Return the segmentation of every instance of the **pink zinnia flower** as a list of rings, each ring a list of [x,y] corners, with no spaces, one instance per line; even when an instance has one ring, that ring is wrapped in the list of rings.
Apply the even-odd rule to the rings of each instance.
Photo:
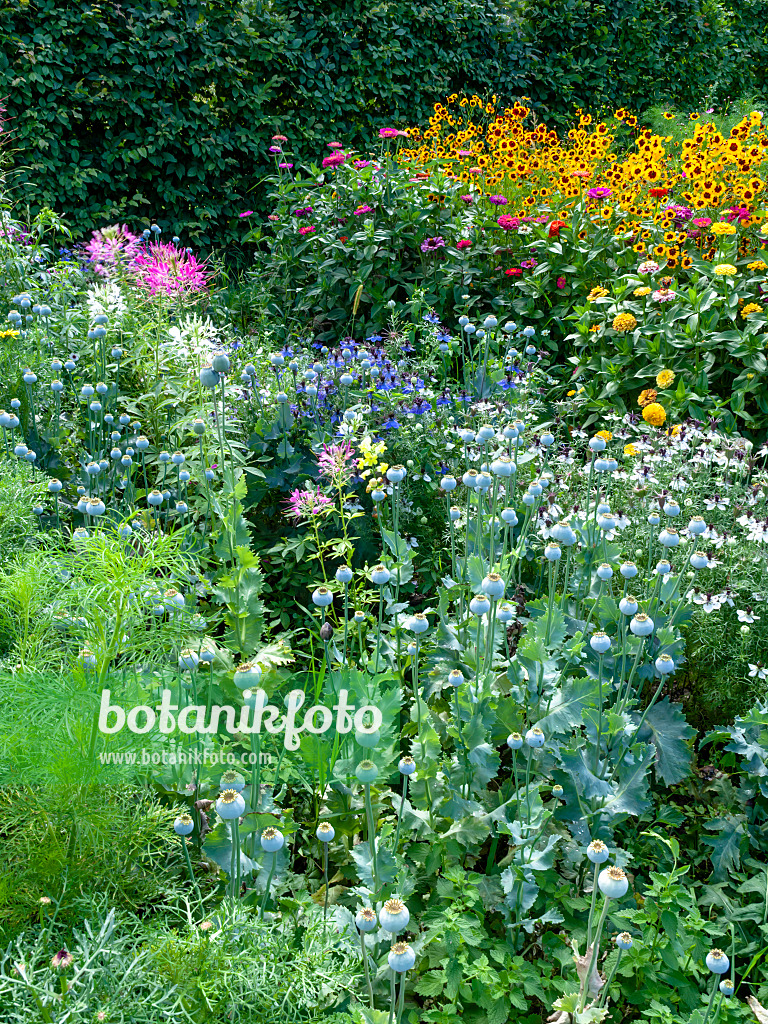
[[[588,190],[587,195],[590,198],[606,198],[612,195],[612,190],[606,187],[595,187]]]
[[[278,164],[278,168],[281,169],[292,169],[295,165],[292,163],[283,162]]]
[[[177,296],[206,290],[209,282],[209,275],[205,264],[199,262],[191,252],[177,247],[171,243],[152,243],[147,250],[140,251],[133,261],[130,268],[134,275],[138,286],[145,289],[152,295],[162,294]]]
[[[711,218],[705,217],[701,217],[693,219],[693,224],[700,228],[705,228],[710,226],[712,222]]]
[[[566,287],[567,282],[565,276],[559,276],[556,281],[556,285],[558,289],[562,289]]]
[[[353,162],[353,167],[358,170],[370,166],[370,161],[366,160],[357,160]]]
[[[285,501],[289,509],[284,513],[288,518],[300,519],[323,513],[333,502],[318,488],[316,492],[309,490],[297,489],[291,492],[290,497]]]
[[[467,239],[463,239],[457,242],[457,249],[462,250],[469,248],[472,245],[471,240]]]
[[[240,213],[238,217],[243,218],[253,215],[254,211],[251,210]]]
[[[342,148],[342,144],[336,141],[327,143],[328,148],[335,150]]]
[[[519,268],[511,268],[504,271],[505,275],[509,277],[518,277],[522,276],[522,270]]]
[[[269,147],[269,152],[273,154],[277,154],[281,152],[281,147],[279,146],[273,146]]]
[[[353,210],[353,215],[357,216],[361,216],[370,213],[374,212],[372,207],[368,205],[362,205]]]
[[[324,158],[322,162],[322,167],[324,168],[341,166],[344,162],[347,156],[342,152],[336,152],[334,154]]]
[[[268,216],[268,220],[271,222],[276,222],[280,219],[278,215],[272,214]]]
[[[303,236],[313,233],[316,229],[314,225],[306,225],[299,228],[299,234]]]
[[[470,195],[463,195],[459,197],[462,201],[468,204],[473,202],[473,197]]]
[[[128,230],[127,226],[116,224],[92,232],[92,238],[85,246],[85,250],[92,262],[92,269],[101,276],[110,277],[115,273],[119,264],[132,262],[140,250],[139,239]]]
[[[397,130],[393,128],[381,128],[378,133],[379,137],[387,139],[398,137],[402,133]]]
[[[282,135],[278,134],[272,137],[272,141],[278,142],[282,143],[288,141],[286,137]]]
[[[520,223],[519,218],[506,214],[500,216],[497,220],[497,224],[504,230],[513,230],[518,228]]]

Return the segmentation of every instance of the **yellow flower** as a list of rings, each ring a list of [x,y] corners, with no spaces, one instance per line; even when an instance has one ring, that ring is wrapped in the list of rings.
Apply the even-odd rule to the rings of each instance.
[[[652,426],[661,427],[664,423],[666,419],[666,413],[664,408],[659,403],[653,402],[643,408],[643,419]]]
[[[755,374],[753,373],[748,373],[747,376],[747,380],[751,380],[754,378]]]
[[[760,231],[761,233],[768,236],[768,221],[767,221],[761,226]]]
[[[730,264],[717,264],[714,269],[715,275],[723,277],[736,275],[737,271],[736,267]]]
[[[709,227],[709,231],[713,234],[717,236],[736,235],[736,229],[733,224],[722,222],[715,222]]]
[[[611,432],[607,430],[602,430],[597,432],[596,436],[601,438],[607,442],[611,441],[613,436]]]
[[[377,472],[382,475],[384,475],[389,467],[389,463],[380,463],[377,468]]]
[[[624,456],[635,457],[640,454],[640,450],[632,443],[629,443],[624,446],[623,450]]]
[[[19,332],[14,330],[4,330],[0,331],[0,338],[15,338],[19,336]]]
[[[624,312],[617,315],[612,322],[613,329],[620,332],[627,332],[633,330],[637,325],[637,321],[633,314]]]
[[[587,302],[591,302],[599,298],[607,296],[609,294],[607,289],[601,286],[595,286],[590,292],[587,297]]]
[[[749,303],[741,309],[741,316],[745,318],[752,313],[757,312],[762,312],[762,306],[756,303]]]
[[[768,269],[768,265],[765,261],[761,260],[757,260],[747,265],[749,270],[755,272],[759,272]]]
[[[600,332],[602,325],[597,324],[592,326],[591,326],[589,330],[591,334],[592,333]]]
[[[634,297],[643,297],[651,293],[651,287],[637,287],[633,292]]]
[[[567,397],[572,397],[576,395],[578,393],[574,390],[571,390],[567,392]]]
[[[675,374],[670,370],[663,370],[657,375],[656,380],[657,386],[662,389],[669,388],[675,379]]]
[[[657,396],[657,393],[655,389],[647,389],[642,391],[638,397],[637,402],[640,407],[643,408],[654,402]]]

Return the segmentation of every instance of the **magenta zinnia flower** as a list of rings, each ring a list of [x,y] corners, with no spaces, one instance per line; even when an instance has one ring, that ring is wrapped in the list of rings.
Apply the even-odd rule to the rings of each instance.
[[[132,234],[125,225],[116,224],[92,232],[92,238],[85,246],[85,250],[92,262],[92,269],[101,276],[108,277],[114,275],[119,264],[130,263],[136,256],[140,249],[138,237]]]
[[[505,214],[497,218],[497,224],[504,230],[511,230],[515,229],[519,226],[520,222],[519,218]]]
[[[133,261],[130,268],[134,275],[137,285],[153,295],[164,294],[171,296],[179,296],[207,290],[210,275],[205,264],[199,262],[191,252],[177,247],[171,243],[152,243],[147,250],[140,251]]]
[[[471,240],[467,239],[463,239],[457,242],[457,249],[462,250],[469,248],[472,245]]]
[[[445,241],[440,235],[435,237],[427,238],[421,243],[420,248],[422,252],[431,252],[445,247]]]
[[[366,205],[361,205],[354,210],[353,213],[356,216],[360,216],[364,215],[368,213],[374,212],[373,207]]]
[[[590,198],[606,198],[612,195],[612,190],[606,187],[595,187],[588,190],[587,195]]]
[[[324,168],[341,166],[344,162],[347,156],[342,152],[337,152],[332,155],[325,157],[322,162],[322,167]]]

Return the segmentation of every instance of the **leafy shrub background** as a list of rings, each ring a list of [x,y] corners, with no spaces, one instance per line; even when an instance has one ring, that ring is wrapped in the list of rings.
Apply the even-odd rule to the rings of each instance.
[[[50,0],[0,4],[0,96],[5,97],[15,141],[17,178],[32,209],[52,206],[66,214],[77,233],[119,218],[135,223],[156,220],[168,235],[177,232],[205,247],[234,242],[240,235],[238,212],[263,205],[258,183],[270,167],[267,151],[272,133],[285,133],[298,161],[317,155],[334,136],[346,146],[366,148],[377,128],[389,124],[425,122],[436,98],[457,91],[531,96],[538,115],[563,124],[577,104],[589,109],[622,105],[640,110],[657,101],[697,105],[705,94],[718,103],[745,90],[765,93],[768,76],[768,31],[764,0],[668,0],[659,4],[646,0],[526,0],[514,7],[469,0],[387,0],[367,2],[220,0],[216,2],[60,3]]]

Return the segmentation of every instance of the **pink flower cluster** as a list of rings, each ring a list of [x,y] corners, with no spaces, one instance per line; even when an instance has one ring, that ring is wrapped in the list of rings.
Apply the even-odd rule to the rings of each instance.
[[[506,214],[497,218],[497,224],[504,230],[514,230],[518,228],[520,224],[520,218]]]
[[[92,261],[92,269],[102,277],[110,277],[115,274],[119,265],[126,265],[134,261],[140,250],[139,238],[128,230],[127,225],[116,224],[105,228],[93,231],[91,240],[85,245],[85,251]]]
[[[296,519],[309,518],[326,510],[332,502],[318,487],[317,491],[297,489],[292,492],[286,502],[288,508],[285,513],[286,517]]]
[[[155,295],[181,296],[206,290],[209,282],[209,276],[205,264],[199,262],[193,254],[170,243],[161,243],[157,242],[138,252],[130,266],[138,286]]]

